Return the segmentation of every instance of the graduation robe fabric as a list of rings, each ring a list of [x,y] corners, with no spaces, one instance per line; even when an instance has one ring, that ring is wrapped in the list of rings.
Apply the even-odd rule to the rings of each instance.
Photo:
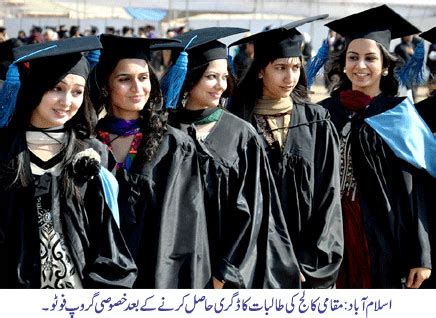
[[[133,287],[138,288],[205,288],[210,282],[211,276],[206,221],[203,198],[203,191],[195,146],[191,138],[182,132],[169,126],[152,161],[145,164],[140,164],[140,150],[133,161],[129,171],[121,168],[116,172],[116,177],[119,183],[120,191],[118,199],[122,232],[138,267],[138,278]]]
[[[417,169],[406,162],[396,157],[390,148],[372,128],[364,122],[365,118],[379,114],[397,105],[404,98],[387,97],[382,94],[373,99],[362,115],[351,117],[351,113],[340,104],[339,98],[335,97],[329,98],[321,102],[329,111],[339,134],[347,129],[351,129],[351,149],[353,161],[353,167],[358,189],[363,221],[370,257],[373,288],[401,288],[406,281],[410,268],[423,267],[431,268],[430,251],[428,231],[427,207],[424,198],[424,184],[423,180],[424,172]]]
[[[300,288],[299,271],[292,245],[288,235],[267,159],[260,140],[252,126],[224,110],[207,137],[201,142],[196,141],[197,149],[199,154],[205,191],[205,201],[207,216],[213,276],[220,280],[225,280],[224,288]],[[170,113],[171,124],[188,132],[195,138],[195,132],[190,122],[180,122],[177,113]]]
[[[428,203],[429,218],[430,228],[430,235],[432,251],[432,264],[436,263],[436,179],[429,174],[425,179],[425,189],[426,199]],[[436,96],[432,96],[423,100],[415,105],[418,112],[423,119],[432,131],[436,139]],[[434,272],[433,272],[428,281],[424,282],[424,286],[431,288],[436,288],[436,276]]]
[[[84,288],[128,288],[132,287],[137,275],[137,270],[120,231],[104,198],[103,191],[99,178],[95,178],[86,182],[80,189],[83,201],[60,199],[59,219],[54,219],[55,226],[60,221],[65,240]],[[3,256],[0,265],[0,288],[39,288],[41,277],[40,248],[37,216],[34,204],[35,186],[31,185],[25,188],[12,187],[5,187],[12,182],[10,177],[16,175],[16,157],[19,152],[28,151],[25,136],[6,129],[0,131],[0,184],[0,252]],[[96,139],[89,139],[84,141],[88,148],[92,148],[100,154],[103,167],[107,161],[107,148]],[[41,187],[46,186],[49,190],[52,183],[59,184],[53,175],[46,173],[40,179],[38,191],[44,191]]]
[[[343,229],[340,198],[338,147],[338,139],[336,131],[326,111],[318,105],[294,103],[288,133],[282,151],[277,141],[271,145],[263,138],[264,144],[280,198],[287,226],[302,273],[305,277],[307,282],[303,284],[303,288],[330,288],[335,284],[342,258],[344,245],[343,238]],[[261,130],[252,118],[252,122],[257,128],[259,134],[264,136]]]

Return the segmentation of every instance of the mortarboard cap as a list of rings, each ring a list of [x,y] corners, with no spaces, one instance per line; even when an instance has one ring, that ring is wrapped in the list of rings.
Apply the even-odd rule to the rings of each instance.
[[[117,60],[125,58],[133,58],[144,59],[148,61],[150,60],[150,50],[152,50],[151,46],[156,44],[171,43],[178,43],[179,41],[174,39],[154,38],[125,37],[108,34],[100,34],[100,40],[103,46],[100,59],[105,60]]]
[[[418,33],[421,31],[385,4],[378,7],[373,8],[324,24],[329,28],[345,37],[345,38],[348,43],[352,40],[362,38],[374,40],[389,50],[390,42],[393,39]]]
[[[434,27],[420,34],[420,37],[428,41],[433,44],[435,44],[436,42],[436,27]]]
[[[14,61],[9,67],[6,79],[0,92],[0,127],[7,125],[15,109],[16,99],[21,86],[26,89],[26,95],[31,95],[42,96],[46,91],[50,89],[60,80],[68,74],[75,74],[87,78],[90,70],[89,65],[85,58],[82,56],[82,52],[93,50],[101,48],[101,43],[95,35],[89,37],[71,38],[63,40],[34,44],[25,45],[13,49]]]
[[[198,66],[217,59],[227,59],[227,46],[218,40],[230,36],[249,31],[248,29],[231,27],[209,27],[207,28],[197,29],[179,35],[174,38],[180,41],[180,43],[174,44],[155,45],[156,48],[165,49],[171,49],[177,53],[185,50],[189,55],[189,61],[188,68]]]
[[[326,14],[310,17],[295,21],[280,27],[257,33],[248,37],[246,37],[229,45],[232,46],[250,42],[254,43],[254,55],[256,59],[264,59],[271,60],[279,58],[301,56],[302,54],[301,49],[303,38],[300,32],[296,28],[305,24],[328,17],[328,14]]]
[[[163,49],[170,49],[179,54],[176,61],[170,68],[162,79],[161,84],[162,91],[165,98],[165,104],[167,108],[175,108],[178,100],[180,92],[184,82],[188,68],[191,69],[194,67],[203,65],[211,61],[219,59],[227,59],[228,57],[226,45],[218,40],[222,38],[249,31],[248,29],[229,27],[210,27],[208,28],[197,29],[175,37],[181,43],[175,44],[165,44],[153,46],[156,48]]]

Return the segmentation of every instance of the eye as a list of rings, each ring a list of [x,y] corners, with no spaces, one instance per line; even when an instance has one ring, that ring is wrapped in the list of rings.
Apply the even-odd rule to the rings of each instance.
[[[62,89],[60,86],[56,86],[51,89],[51,90],[55,92],[59,92],[63,90]]]
[[[357,61],[358,60],[358,56],[356,55],[348,55],[348,60],[353,61]]]
[[[75,97],[79,97],[79,96],[83,95],[83,90],[81,89],[77,89],[72,91],[72,95]]]
[[[301,69],[301,65],[299,64],[297,65],[295,65],[291,68],[293,68],[293,71],[299,71]]]
[[[367,56],[366,59],[366,61],[372,62],[377,60],[379,59],[375,56]]]
[[[209,80],[211,80],[216,79],[216,75],[214,74],[210,74],[205,77]]]
[[[150,79],[149,78],[149,74],[145,74],[141,76],[140,75],[140,80],[143,81]]]
[[[130,78],[129,77],[121,76],[123,77],[119,77],[118,80],[120,82],[126,82],[130,80]]]

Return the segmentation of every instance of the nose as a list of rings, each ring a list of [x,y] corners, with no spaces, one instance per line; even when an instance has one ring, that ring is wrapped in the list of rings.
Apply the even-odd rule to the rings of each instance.
[[[135,92],[139,92],[140,90],[141,84],[138,80],[134,80],[132,83],[131,90]]]
[[[71,106],[72,102],[72,94],[67,92],[67,93],[64,94],[62,100],[63,105],[67,107]]]
[[[357,63],[357,66],[360,68],[366,68],[366,64],[364,59],[359,59]]]
[[[221,79],[221,78],[217,80],[216,87],[217,89],[224,90],[227,88],[227,80],[225,79]]]

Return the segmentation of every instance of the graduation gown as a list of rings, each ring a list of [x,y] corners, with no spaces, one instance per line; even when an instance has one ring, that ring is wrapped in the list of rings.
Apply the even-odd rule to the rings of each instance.
[[[351,117],[352,113],[341,105],[338,97],[329,98],[321,102],[329,111],[339,134],[345,134],[350,128],[351,147],[353,169],[356,180],[360,206],[362,213],[363,225],[367,240],[371,266],[372,288],[401,288],[405,284],[410,268],[423,267],[431,268],[430,252],[428,230],[427,208],[423,196],[424,192],[423,173],[406,162],[398,158],[384,141],[369,125],[365,123],[364,119],[381,113],[399,104],[404,98],[387,97],[382,94],[373,99],[362,115]]]
[[[343,253],[343,230],[340,200],[338,148],[338,137],[326,111],[318,105],[294,103],[288,133],[282,150],[277,140],[270,144],[263,138],[264,144],[280,197],[287,226],[302,273],[307,278],[303,288],[330,288],[335,284]],[[263,136],[262,131],[253,118],[252,122],[257,128],[259,134]]]
[[[79,189],[82,198],[82,202],[70,199],[60,198],[58,215],[52,210],[54,227],[60,226],[67,246],[77,272],[84,288],[128,288],[132,286],[136,278],[137,270],[120,231],[104,198],[101,182],[99,178],[95,178],[88,181]],[[34,183],[24,188],[20,187],[8,187],[16,173],[16,157],[18,153],[28,152],[25,136],[4,128],[0,133],[1,146],[0,157],[0,202],[2,202],[0,210],[0,252],[3,257],[0,263],[0,288],[41,288],[41,269],[39,229],[35,203],[35,198],[38,194],[55,192],[59,182],[58,178],[48,172],[35,178]],[[103,164],[107,157],[107,148],[95,139],[91,139],[83,141],[87,148],[92,148],[101,154]]]
[[[200,160],[205,191],[205,203],[206,207],[213,277],[225,281],[224,288],[296,288],[300,287],[298,266],[284,221],[268,162],[260,140],[252,126],[224,110],[204,141],[196,141],[193,122],[178,112],[169,114],[171,124],[191,134],[196,142]]]
[[[432,249],[432,263],[434,264],[436,261],[436,192],[436,179],[429,174],[425,179],[425,189],[426,197],[428,204],[429,217],[430,229],[430,237]],[[423,100],[415,105],[418,112],[423,119],[436,137],[436,94]],[[433,272],[429,280],[424,283],[424,287],[436,288],[436,276]]]
[[[138,288],[203,288],[207,286],[211,278],[207,231],[203,198],[203,190],[200,177],[198,162],[195,146],[190,137],[180,131],[169,126],[152,161],[142,164],[138,153],[133,161],[129,171],[121,168],[116,172],[116,177],[119,183],[120,189],[118,200],[120,212],[121,230],[138,267],[138,278],[133,287]]]

